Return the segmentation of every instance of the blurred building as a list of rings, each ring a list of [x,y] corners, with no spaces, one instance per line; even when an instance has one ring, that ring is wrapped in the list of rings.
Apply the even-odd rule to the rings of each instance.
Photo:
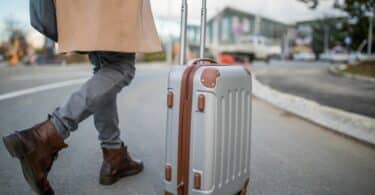
[[[217,45],[231,43],[236,43],[239,38],[243,36],[250,35],[257,35],[265,37],[270,40],[274,44],[280,44],[288,30],[288,26],[280,22],[258,15],[237,9],[227,7],[213,17],[208,21],[208,41],[209,45]]]
[[[290,48],[294,42],[296,35],[296,30],[294,25],[288,25],[273,19],[268,18],[242,10],[230,7],[226,7],[215,15],[207,20],[207,46],[212,55],[217,55],[216,49],[225,45],[231,45],[235,47],[242,41],[245,39],[250,39],[249,36],[255,38],[254,40],[261,40],[265,42],[267,53],[272,53],[280,56],[286,53],[291,53]],[[157,17],[155,21],[161,39],[166,51],[171,50],[167,48],[176,48],[169,45],[178,44],[180,33],[180,22],[178,18]],[[199,52],[200,36],[200,20],[193,21],[189,20],[187,29],[187,33],[189,48],[193,56],[197,56]]]
[[[278,44],[282,41],[288,30],[288,25],[282,23],[271,19],[247,12],[229,7],[227,7],[208,20],[207,25],[207,41],[209,45],[216,44],[235,43],[239,37],[249,35],[256,35],[263,36]],[[160,36],[163,41],[164,42],[171,39],[178,40],[180,31],[180,22],[174,18],[158,17],[155,21]],[[199,44],[200,34],[200,21],[189,21],[188,28],[188,40],[190,45],[195,45]]]

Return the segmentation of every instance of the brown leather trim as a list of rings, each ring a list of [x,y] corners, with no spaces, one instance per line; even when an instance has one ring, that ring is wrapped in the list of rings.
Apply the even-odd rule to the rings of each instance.
[[[205,87],[210,88],[214,88],[216,87],[216,83],[217,79],[220,75],[220,73],[218,69],[213,67],[209,67],[211,68],[206,68],[202,73],[201,78],[201,82]]]
[[[177,179],[177,183],[178,187],[177,192],[178,195],[188,194],[188,188],[187,188],[189,180],[189,158],[190,152],[189,148],[190,134],[190,128],[191,112],[189,112],[188,82],[190,74],[194,66],[188,66],[185,70],[182,76],[181,82],[180,103],[179,121],[178,150],[178,158]],[[191,105],[190,108],[191,111]]]
[[[202,93],[200,96],[199,94],[198,101],[198,109],[200,112],[204,112],[205,108],[205,97]]]
[[[250,183],[250,178],[248,178],[250,177],[246,178],[244,186],[245,189],[247,189],[247,188]]]
[[[178,195],[188,195],[189,178],[190,148],[191,124],[192,105],[193,95],[193,84],[195,72],[203,65],[199,64],[194,64],[185,69],[182,79],[181,88],[180,106],[179,125],[179,146],[178,173],[178,182],[179,186],[178,191]]]
[[[168,191],[165,191],[165,195],[174,195],[174,194]]]
[[[250,76],[252,75],[251,70],[249,65],[243,65],[243,67],[247,74]]]
[[[165,170],[165,177],[166,181],[171,181],[172,177],[172,167],[170,165],[166,165]]]
[[[249,177],[247,178],[246,179],[244,183],[244,185],[240,193],[240,195],[246,195],[247,193],[247,189],[250,182],[250,178]]]
[[[169,91],[167,97],[167,104],[168,108],[172,108],[174,103],[174,95],[172,91]]]
[[[194,188],[200,190],[201,188],[201,173],[195,172],[194,175]]]

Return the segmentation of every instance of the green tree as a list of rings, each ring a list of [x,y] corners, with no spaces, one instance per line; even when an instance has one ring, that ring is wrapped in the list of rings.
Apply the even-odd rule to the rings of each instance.
[[[348,35],[352,38],[351,48],[356,50],[363,41],[367,40],[368,36],[369,26],[369,13],[374,14],[375,9],[375,0],[342,0],[344,1],[334,0],[333,3],[333,7],[341,10],[347,13],[349,16],[345,22],[345,28],[342,30],[346,30]],[[323,0],[297,0],[306,3],[313,9],[317,7],[320,1],[325,1]],[[375,45],[375,41],[373,39],[373,45]],[[375,36],[374,37],[375,40]]]
[[[347,29],[347,26],[345,22],[347,18],[321,18],[316,20],[306,21],[297,23],[297,26],[305,26],[311,29],[311,35],[312,40],[310,45],[312,50],[317,57],[322,53],[325,52],[325,45],[327,44],[328,49],[333,47],[337,45],[345,45],[344,41],[346,36],[348,35],[347,31],[342,29]]]
[[[331,48],[337,45],[337,44],[341,45],[345,45],[344,41],[345,37],[349,34],[344,30],[342,30],[347,28],[347,26],[344,19],[342,18],[323,18],[325,19],[320,19],[316,21],[312,24],[313,36],[312,48],[315,54],[317,55],[326,51],[324,47],[325,43],[325,36],[327,36],[328,40],[327,44],[328,48]]]
[[[369,19],[369,14],[374,14],[375,2],[375,0],[345,0],[343,4],[337,4],[336,7],[348,13],[352,22],[349,23],[349,33],[350,35],[353,39],[353,45],[354,47],[358,47],[363,41],[368,39],[369,25],[370,20]],[[375,44],[374,38],[371,45]]]

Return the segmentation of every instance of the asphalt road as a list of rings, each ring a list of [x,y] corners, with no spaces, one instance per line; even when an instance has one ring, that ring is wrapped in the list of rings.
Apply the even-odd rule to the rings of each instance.
[[[71,79],[76,79],[91,75],[92,73],[90,65],[61,66],[23,66],[11,67],[7,66],[3,67],[0,66],[0,94],[2,94],[24,89],[42,85],[52,83],[60,82],[65,81]]]
[[[375,84],[371,82],[355,80],[333,75],[328,72],[328,68],[331,64],[319,62],[292,62],[274,61],[267,65],[260,63],[255,63],[255,68],[258,79],[263,83],[277,90],[310,99],[324,105],[367,116],[375,118]]]
[[[346,138],[287,113],[277,109],[259,100],[254,100],[251,171],[251,184],[249,195],[288,195],[314,194],[321,195],[351,195],[355,194],[368,195],[375,195],[375,149]],[[124,179],[112,186],[102,186],[98,184],[98,176],[101,163],[101,152],[93,122],[91,118],[83,122],[78,129],[67,141],[70,147],[60,153],[59,157],[54,165],[49,177],[57,195],[64,194],[72,195],[133,194],[145,195],[154,194],[163,194],[163,163],[164,155],[166,108],[165,109],[168,66],[143,66],[138,68],[136,77],[131,86],[122,91],[118,100],[122,131],[122,137],[126,142],[132,154],[145,161],[145,170],[139,175]],[[25,128],[46,118],[46,114],[65,101],[71,92],[77,89],[79,85],[69,86],[0,101],[0,136],[6,135],[14,130]],[[0,194],[5,195],[11,194],[24,195],[30,195],[30,189],[24,180],[17,160],[11,158],[6,152],[4,146],[0,143]],[[13,73],[7,77],[0,76],[0,83],[7,79],[6,90],[1,86],[0,91],[6,91],[19,90],[22,85],[17,81],[13,82],[8,79],[15,77],[24,77],[25,87],[31,87],[29,83],[37,79],[32,76],[27,78],[28,68],[19,68],[17,73]],[[83,67],[48,68],[44,73],[59,74],[65,74],[67,79],[71,79],[71,74],[62,73],[62,71],[85,75],[90,71],[87,66]],[[45,84],[58,81],[64,76],[49,77],[45,74],[49,78],[39,80],[36,85]]]

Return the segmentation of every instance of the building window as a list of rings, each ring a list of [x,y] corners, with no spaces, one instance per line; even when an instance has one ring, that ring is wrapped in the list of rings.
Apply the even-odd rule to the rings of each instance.
[[[212,28],[213,30],[212,36],[213,44],[218,44],[219,36],[219,24],[217,19],[213,20]]]
[[[240,37],[244,35],[246,31],[245,30],[245,25],[244,20],[239,18],[240,17],[234,16],[233,19],[233,21],[231,29],[232,41],[236,42],[238,41]],[[248,26],[247,28],[249,28]]]
[[[250,34],[251,29],[250,24],[250,20],[248,18],[244,18],[242,24],[243,22],[243,29],[244,33],[249,34]]]
[[[223,18],[221,28],[222,41],[224,42],[228,42],[229,36],[228,34],[229,30],[229,16],[228,18],[227,16]]]
[[[208,26],[208,43],[211,44],[213,43],[213,22],[211,22]]]

